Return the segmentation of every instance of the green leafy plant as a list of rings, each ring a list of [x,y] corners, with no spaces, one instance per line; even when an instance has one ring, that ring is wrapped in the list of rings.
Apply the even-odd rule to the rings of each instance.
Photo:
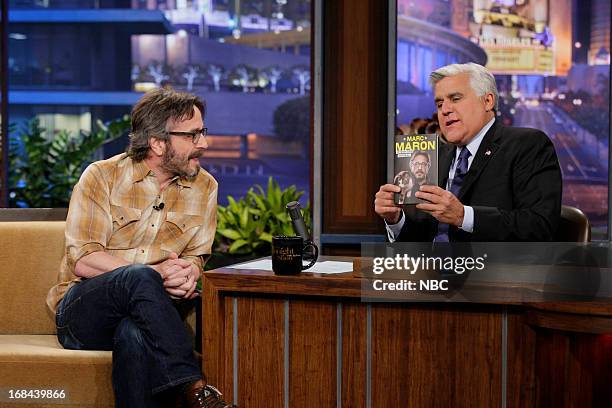
[[[33,119],[27,122],[18,133],[11,138],[9,148],[9,202],[11,206],[44,207],[68,207],[72,189],[78,180],[83,170],[93,159],[93,155],[102,145],[123,135],[130,127],[130,118],[126,115],[107,124],[98,121],[98,131],[73,136],[70,132],[63,130],[49,139],[45,135],[46,129],[41,126],[38,119]]]
[[[265,192],[261,185],[256,185],[248,190],[246,195],[237,200],[228,195],[228,206],[218,206],[218,223],[213,252],[234,255],[245,255],[262,256],[270,254],[272,237],[276,235],[295,235],[290,218],[286,210],[287,203],[298,200],[304,194],[293,185],[283,190],[279,186],[270,176]],[[308,205],[303,212],[306,225],[310,228],[311,221],[309,207]]]

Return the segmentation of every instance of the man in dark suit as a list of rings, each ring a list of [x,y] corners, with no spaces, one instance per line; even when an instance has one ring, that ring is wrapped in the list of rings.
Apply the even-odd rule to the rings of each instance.
[[[439,186],[423,185],[416,197],[429,201],[403,210],[393,202],[393,194],[399,191],[399,187],[389,184],[382,185],[376,195],[375,210],[385,221],[390,241],[551,241],[555,232],[560,218],[562,180],[558,160],[552,143],[543,132],[535,129],[506,127],[495,120],[499,98],[494,77],[486,68],[474,63],[449,65],[432,72],[430,79],[434,92],[440,129],[448,144],[441,144],[439,152]]]

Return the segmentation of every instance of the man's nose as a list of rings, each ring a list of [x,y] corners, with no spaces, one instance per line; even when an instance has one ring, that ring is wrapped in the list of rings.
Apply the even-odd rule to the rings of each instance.
[[[206,149],[209,147],[207,139],[207,136],[202,135],[199,139],[197,144],[196,145],[197,148],[202,149]]]
[[[442,105],[440,110],[444,116],[448,116],[452,111],[451,106],[451,104],[446,101],[444,101],[443,100]]]

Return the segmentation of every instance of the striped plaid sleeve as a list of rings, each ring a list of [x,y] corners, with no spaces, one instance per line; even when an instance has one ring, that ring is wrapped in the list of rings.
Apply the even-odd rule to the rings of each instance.
[[[203,195],[205,199],[202,203],[201,213],[204,221],[179,257],[188,259],[196,264],[202,272],[205,263],[210,256],[215,235],[217,223],[217,194],[218,184],[211,175],[206,184],[205,190]]]
[[[109,186],[106,180],[108,178],[98,164],[94,163],[84,171],[79,181],[75,186],[72,193],[66,225],[66,256],[69,269],[73,272],[76,264],[81,258],[91,253],[104,250],[112,233],[112,222],[109,199]]]

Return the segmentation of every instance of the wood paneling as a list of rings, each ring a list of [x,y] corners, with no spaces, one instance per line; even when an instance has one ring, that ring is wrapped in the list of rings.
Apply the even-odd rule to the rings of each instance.
[[[233,401],[234,393],[233,362],[234,350],[234,313],[234,301],[237,298],[227,297],[224,302],[225,306],[223,310],[224,322],[225,320],[224,330],[225,330],[223,338],[225,355],[223,361],[223,371],[222,382],[218,384],[223,386],[222,391],[227,401]]]
[[[612,303],[600,301],[598,302],[588,302],[585,301],[581,302],[557,302],[535,303],[529,303],[528,305],[530,309],[552,312],[555,312],[571,314],[579,314],[595,316],[612,316]]]
[[[537,386],[536,403],[538,407],[609,407],[612,399],[612,390],[609,385],[612,374],[612,334],[602,335],[555,331],[537,328],[536,367],[536,382]]]
[[[604,317],[567,313],[546,312],[538,311],[529,311],[526,316],[529,323],[536,326],[565,331],[592,333],[612,333],[612,317]]]
[[[294,300],[290,302],[289,311],[290,344],[289,363],[289,407],[330,407],[335,406],[337,391],[336,385],[337,351],[337,315],[335,302],[318,302]]]
[[[269,271],[242,270],[238,269],[221,268],[214,271],[205,272],[206,280],[218,290],[227,291],[239,291],[245,293],[260,293],[284,295],[310,295],[334,297],[348,297],[359,298],[361,294],[361,281],[353,278],[351,273],[346,273],[330,275],[323,275],[307,272],[303,272],[298,275],[288,276],[275,275]],[[342,258],[321,257],[321,260],[333,259],[343,261],[347,260]]]
[[[535,354],[536,334],[534,329],[526,324],[525,312],[518,310],[512,309],[508,311],[507,324],[508,329],[507,346],[507,408],[530,408],[535,406]]]
[[[348,302],[343,304],[342,309],[342,387],[342,407],[366,408],[366,394],[367,344],[367,305],[360,303]]]
[[[447,407],[451,400],[454,406],[498,406],[501,402],[501,309],[497,307],[475,307],[470,305],[438,306],[397,306],[375,305],[372,312],[372,406]],[[374,336],[374,333],[385,333],[384,336]]]
[[[569,340],[566,358],[565,360],[566,368],[564,371],[566,376],[565,406],[577,407],[586,406],[596,406],[595,401],[594,388],[592,386],[596,380],[597,373],[601,360],[596,361],[599,353],[597,336],[591,335],[580,335],[573,333],[568,335]],[[610,399],[608,398],[606,406],[610,407]]]
[[[420,394],[423,390],[419,387],[415,387],[415,383],[419,383],[419,375],[412,371],[411,360],[414,356],[409,348],[411,341],[410,334],[411,328],[411,316],[402,306],[381,305],[372,305],[371,332],[371,401],[373,407],[393,407],[406,406],[422,399]],[[413,349],[419,353],[423,352],[430,356],[429,351],[424,349],[419,350]],[[427,397],[431,400],[431,394]],[[418,403],[411,406],[419,406]]]
[[[580,361],[590,363],[592,367],[592,377],[588,378],[593,380],[590,384],[588,381],[581,381],[581,391],[588,387],[592,389],[593,395],[593,406],[600,407],[609,406],[612,399],[612,389],[609,382],[612,378],[612,334],[592,336],[593,346],[586,344],[582,344]],[[581,400],[580,392],[574,399]]]
[[[567,389],[565,369],[567,368],[565,360],[567,356],[569,348],[569,340],[567,337],[551,331],[540,329],[537,335],[536,360],[536,406],[544,408],[549,407],[561,407],[565,406],[565,390]]]
[[[238,303],[238,407],[264,407],[275,408],[284,406],[283,392],[284,388],[284,301],[279,299],[263,299],[247,297],[239,297]]]
[[[274,275],[268,272],[224,268],[204,273],[203,293],[203,364],[210,383],[220,385],[228,401],[233,399],[233,336],[237,335],[238,382],[236,391],[240,407],[280,407],[284,405],[284,386],[289,388],[288,406],[332,407],[340,390],[343,407],[366,407],[368,390],[372,407],[402,406],[419,407],[496,407],[502,405],[502,392],[504,314],[507,318],[506,402],[508,407],[607,407],[612,399],[612,334],[583,333],[570,330],[589,328],[578,320],[607,319],[609,314],[604,304],[575,304],[575,310],[564,306],[520,304],[413,303],[360,303],[361,279],[347,274],[328,276],[305,274],[290,277]],[[285,299],[289,299],[289,383],[285,385]],[[560,326],[568,330],[550,329],[550,319],[529,319],[533,315],[543,316],[548,314],[573,324]],[[341,362],[337,361],[338,324],[337,301],[342,303]],[[368,362],[368,307],[371,307],[370,358]],[[239,324],[237,334],[233,330],[234,316]],[[337,389],[338,373],[341,377],[341,390]],[[234,297],[238,304],[236,316],[233,307]],[[518,294],[525,288],[515,286]],[[341,258],[323,258],[329,260],[346,260]],[[337,373],[338,362],[342,371]]]
[[[218,293],[218,288],[203,275],[201,299],[205,299],[202,305],[202,363],[203,373],[209,383],[214,384],[228,384],[224,376],[224,358],[226,358],[226,353],[225,348],[227,332],[225,328],[226,323],[224,311],[225,303],[227,299]],[[221,389],[225,394],[228,391]]]
[[[383,231],[382,223],[373,210],[374,194],[385,180],[386,156],[387,40],[387,2],[375,0],[339,0],[324,3],[324,74],[323,78],[324,98],[323,123],[323,233],[374,233]]]

